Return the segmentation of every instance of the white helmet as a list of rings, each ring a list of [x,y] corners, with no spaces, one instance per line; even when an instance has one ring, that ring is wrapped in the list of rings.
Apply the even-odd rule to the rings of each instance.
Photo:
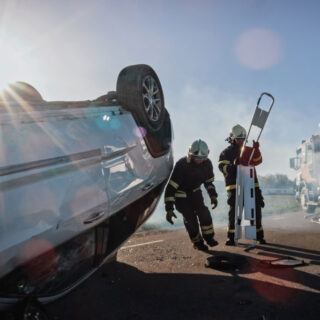
[[[188,156],[189,157],[204,159],[206,159],[207,158],[209,153],[209,149],[207,145],[203,140],[199,139],[195,141],[194,141],[190,147],[189,149]]]
[[[234,139],[245,139],[247,134],[245,128],[244,128],[240,125],[239,124],[235,125],[232,129],[231,134],[231,138]]]

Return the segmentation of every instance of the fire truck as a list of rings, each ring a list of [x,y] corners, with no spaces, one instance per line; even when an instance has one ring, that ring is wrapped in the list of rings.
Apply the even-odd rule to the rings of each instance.
[[[296,150],[296,156],[290,159],[290,168],[291,168],[297,171],[295,182],[296,194],[296,198],[300,203],[303,210],[309,213],[313,213],[317,207],[320,203],[320,134],[316,135],[312,135],[312,137],[307,140],[303,140]]]

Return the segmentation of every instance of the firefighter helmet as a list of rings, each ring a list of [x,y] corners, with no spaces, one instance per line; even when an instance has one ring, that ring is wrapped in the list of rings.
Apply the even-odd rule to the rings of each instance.
[[[232,129],[231,133],[231,137],[234,139],[245,139],[246,137],[246,132],[245,128],[244,128],[240,125],[239,124],[235,125]]]
[[[188,156],[190,157],[202,159],[206,159],[207,158],[209,153],[209,149],[207,145],[203,140],[199,139],[195,141],[194,141],[190,147],[189,149]]]

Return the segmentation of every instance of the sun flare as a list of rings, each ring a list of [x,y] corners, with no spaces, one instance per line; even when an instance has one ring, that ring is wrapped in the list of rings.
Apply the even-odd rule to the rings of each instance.
[[[0,90],[6,87],[8,83],[11,83],[17,81],[32,81],[32,78],[35,76],[33,72],[37,65],[36,58],[30,55],[31,50],[25,43],[17,38],[2,31],[0,34],[0,63],[1,67],[0,78]]]

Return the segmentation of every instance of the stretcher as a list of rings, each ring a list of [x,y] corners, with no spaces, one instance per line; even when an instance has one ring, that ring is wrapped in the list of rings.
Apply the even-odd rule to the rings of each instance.
[[[260,96],[251,122],[245,142],[240,154],[240,163],[237,167],[236,195],[235,212],[235,242],[238,246],[238,240],[242,238],[242,228],[241,223],[243,219],[249,224],[244,226],[245,239],[253,240],[253,246],[256,246],[256,216],[254,170],[254,166],[251,164],[255,149],[247,146],[246,145],[249,140],[249,137],[252,127],[255,126],[260,130],[258,136],[254,141],[258,142],[274,103],[274,98],[270,93],[263,92]],[[263,97],[264,96],[271,99],[270,105],[268,110],[264,110],[259,106]]]

